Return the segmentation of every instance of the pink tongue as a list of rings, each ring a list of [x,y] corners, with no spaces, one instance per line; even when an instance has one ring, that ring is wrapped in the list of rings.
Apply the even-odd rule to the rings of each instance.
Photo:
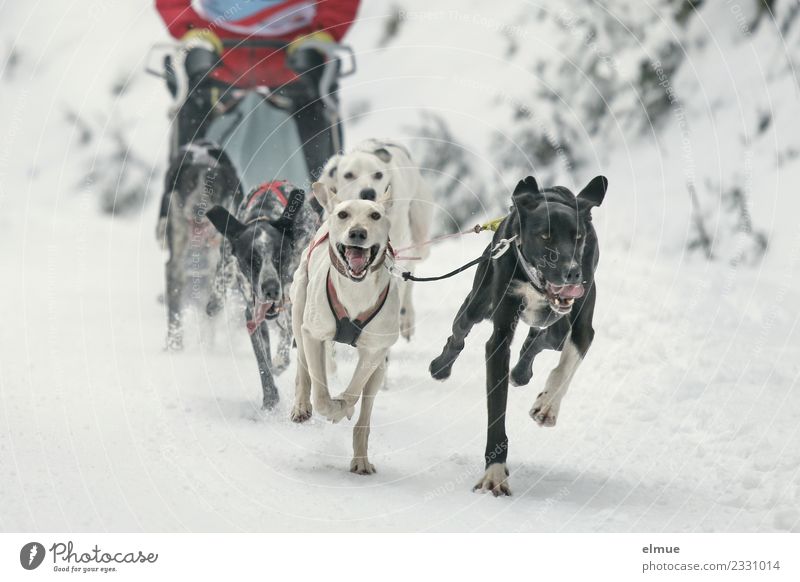
[[[260,303],[256,310],[255,318],[258,322],[264,320],[268,312],[273,305],[272,303]]]
[[[357,247],[346,247],[345,252],[345,256],[352,271],[356,274],[360,274],[364,269],[366,267],[368,255],[368,251],[369,250]]]
[[[584,289],[582,285],[565,285],[558,291],[558,295],[563,298],[580,298],[584,293]]]

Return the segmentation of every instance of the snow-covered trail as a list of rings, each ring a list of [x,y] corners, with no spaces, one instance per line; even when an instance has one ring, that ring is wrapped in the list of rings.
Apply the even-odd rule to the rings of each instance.
[[[511,390],[508,417],[512,498],[496,499],[469,491],[481,472],[485,425],[483,345],[489,334],[488,324],[475,328],[449,382],[433,382],[425,370],[448,334],[451,319],[470,283],[469,275],[415,289],[420,322],[415,341],[396,346],[390,370],[390,387],[377,399],[370,449],[379,473],[367,478],[348,473],[352,421],[333,426],[317,418],[301,427],[288,421],[294,369],[278,378],[283,402],[269,415],[259,411],[260,390],[246,333],[234,319],[219,327],[213,348],[194,343],[184,354],[163,352],[164,308],[158,304],[163,258],[152,238],[151,212],[136,221],[114,221],[97,216],[93,206],[62,198],[57,208],[35,197],[3,217],[0,262],[5,286],[0,314],[0,530],[81,531],[444,530],[541,531],[705,531],[800,529],[798,485],[800,392],[794,390],[800,366],[793,303],[798,291],[779,278],[771,288],[782,305],[772,306],[750,291],[773,283],[765,274],[699,265],[679,265],[609,244],[600,263],[596,342],[567,396],[556,429],[537,428],[526,414],[556,356],[547,352],[537,359],[533,384]],[[423,270],[434,274],[476,254],[487,239],[476,236],[438,246]]]

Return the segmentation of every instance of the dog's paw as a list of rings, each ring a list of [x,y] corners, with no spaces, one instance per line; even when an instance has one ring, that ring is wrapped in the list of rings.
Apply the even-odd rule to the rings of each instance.
[[[310,419],[312,415],[312,406],[310,402],[306,403],[296,403],[293,407],[290,417],[293,422],[298,423],[302,423]]]
[[[167,337],[165,347],[166,350],[170,352],[178,352],[183,350],[183,338],[182,334],[176,333],[170,333]]]
[[[509,473],[506,467],[505,463],[496,463],[489,466],[486,470],[484,475],[473,488],[473,491],[482,493],[491,492],[495,497],[504,496],[510,496],[511,492],[507,480]]]
[[[262,405],[262,409],[266,411],[273,410],[279,401],[279,396],[277,391],[273,393],[269,392],[265,392],[263,396]]]
[[[279,350],[273,358],[272,363],[272,371],[275,376],[279,375],[287,369],[290,363],[290,356],[288,350]]]
[[[429,366],[429,371],[432,377],[437,380],[446,380],[451,374],[452,367],[453,363],[446,358],[444,354],[443,354],[433,360]]]
[[[325,413],[325,417],[330,421],[336,424],[346,417],[348,420],[351,419],[354,413],[354,405],[348,405],[342,398],[333,398],[330,405]]]
[[[530,381],[532,377],[532,366],[522,362],[518,362],[512,370],[509,379],[511,384],[518,387],[527,385]]]
[[[357,474],[364,475],[370,475],[376,473],[375,466],[365,457],[355,457],[351,460],[350,467],[350,471]]]
[[[546,392],[541,392],[538,396],[529,413],[532,419],[539,425],[543,427],[555,427],[560,405],[560,400],[554,399]]]

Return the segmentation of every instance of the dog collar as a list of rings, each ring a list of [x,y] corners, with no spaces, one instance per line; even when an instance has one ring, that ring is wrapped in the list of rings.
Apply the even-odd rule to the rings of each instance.
[[[544,293],[545,291],[544,279],[539,270],[525,259],[521,252],[519,238],[514,246],[518,265],[519,265],[532,286],[539,292]]]
[[[327,275],[326,286],[326,292],[329,305],[336,321],[336,327],[333,341],[356,347],[357,342],[364,328],[376,317],[383,307],[387,298],[391,283],[388,283],[380,294],[376,303],[371,307],[358,315],[355,319],[351,319],[345,307],[339,299],[329,271]]]

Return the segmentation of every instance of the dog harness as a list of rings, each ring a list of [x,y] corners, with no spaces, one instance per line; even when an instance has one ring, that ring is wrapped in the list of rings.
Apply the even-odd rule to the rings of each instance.
[[[351,319],[346,309],[339,299],[329,271],[327,275],[326,288],[328,303],[336,321],[336,328],[333,341],[357,347],[357,342],[364,329],[378,314],[384,306],[390,287],[390,282],[380,294],[377,301],[373,306],[361,313],[356,318]]]
[[[390,282],[380,294],[375,304],[354,318],[350,318],[349,314],[339,298],[332,280],[330,269],[326,277],[326,293],[329,306],[336,322],[336,327],[333,341],[356,347],[359,338],[364,329],[378,314],[384,306],[390,287]],[[328,247],[331,264],[341,275],[349,278],[346,268],[337,256],[333,248],[329,243]],[[310,258],[313,251],[329,239],[329,232],[325,234],[310,245],[307,255],[307,269],[310,262]],[[374,272],[383,265],[386,255],[395,253],[389,243],[386,250],[375,264],[369,267],[370,272]]]
[[[254,206],[268,193],[270,193],[274,195],[283,207],[287,207],[288,199],[286,194],[284,191],[288,186],[288,182],[284,181],[274,181],[261,184],[250,196],[244,210],[249,210]]]

